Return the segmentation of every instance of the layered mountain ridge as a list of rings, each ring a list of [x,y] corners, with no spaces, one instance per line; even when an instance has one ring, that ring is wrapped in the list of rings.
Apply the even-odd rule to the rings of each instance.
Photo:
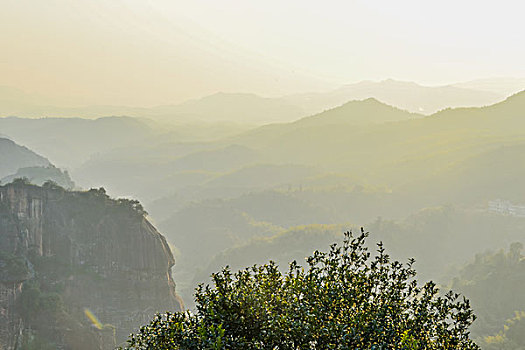
[[[19,168],[34,166],[49,166],[51,163],[45,158],[37,154],[26,147],[17,145],[15,142],[7,138],[0,137],[0,179],[6,176],[14,174]]]

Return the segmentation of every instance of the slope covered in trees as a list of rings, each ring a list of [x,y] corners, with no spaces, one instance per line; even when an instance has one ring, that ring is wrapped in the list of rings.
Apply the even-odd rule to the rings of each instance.
[[[451,282],[451,287],[469,296],[478,319],[473,327],[473,336],[478,338],[484,349],[519,349],[525,345],[525,340],[523,336],[525,296],[522,292],[525,287],[525,259],[522,254],[523,244],[519,242],[513,242],[506,249],[492,250],[476,254],[474,259],[460,269],[458,275]]]

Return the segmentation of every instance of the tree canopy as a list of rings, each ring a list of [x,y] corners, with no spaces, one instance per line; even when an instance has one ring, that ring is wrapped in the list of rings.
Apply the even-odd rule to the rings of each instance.
[[[307,268],[301,267],[294,260],[286,273],[282,273],[274,262],[252,267],[232,273],[228,267],[212,275],[213,285],[200,285],[195,292],[196,311],[159,314],[136,334],[130,336],[127,349],[378,349],[480,349],[469,337],[469,327],[475,319],[468,300],[453,292],[441,294],[433,281],[420,286],[416,282],[413,258],[406,264],[391,260],[382,243],[378,243],[377,254],[372,254],[366,244],[368,233],[362,230],[357,236],[347,231],[341,244],[332,244],[328,252],[315,251],[307,260]]]

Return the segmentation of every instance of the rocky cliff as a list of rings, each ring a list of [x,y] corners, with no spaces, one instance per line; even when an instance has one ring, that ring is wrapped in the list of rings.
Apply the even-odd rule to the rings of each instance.
[[[175,292],[175,284],[170,274],[175,261],[165,238],[149,223],[139,202],[123,199],[115,200],[108,197],[103,189],[80,192],[70,192],[54,185],[39,187],[19,181],[0,187],[0,349],[110,349],[124,341],[128,334],[149,321],[155,312],[182,309],[181,303]]]

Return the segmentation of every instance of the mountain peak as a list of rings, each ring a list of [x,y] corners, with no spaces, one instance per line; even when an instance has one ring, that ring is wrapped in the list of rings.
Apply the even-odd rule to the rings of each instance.
[[[361,102],[366,103],[370,105],[378,105],[387,106],[392,108],[396,108],[378,100],[377,98],[373,97],[368,97],[368,98],[361,100],[356,100],[347,102],[347,104],[355,102]]]
[[[347,102],[340,106],[309,117],[303,118],[297,121],[296,124],[307,125],[334,124],[359,124],[380,123],[403,120],[410,119],[423,116],[405,111],[384,103],[373,97],[370,97],[362,100],[355,100]]]

